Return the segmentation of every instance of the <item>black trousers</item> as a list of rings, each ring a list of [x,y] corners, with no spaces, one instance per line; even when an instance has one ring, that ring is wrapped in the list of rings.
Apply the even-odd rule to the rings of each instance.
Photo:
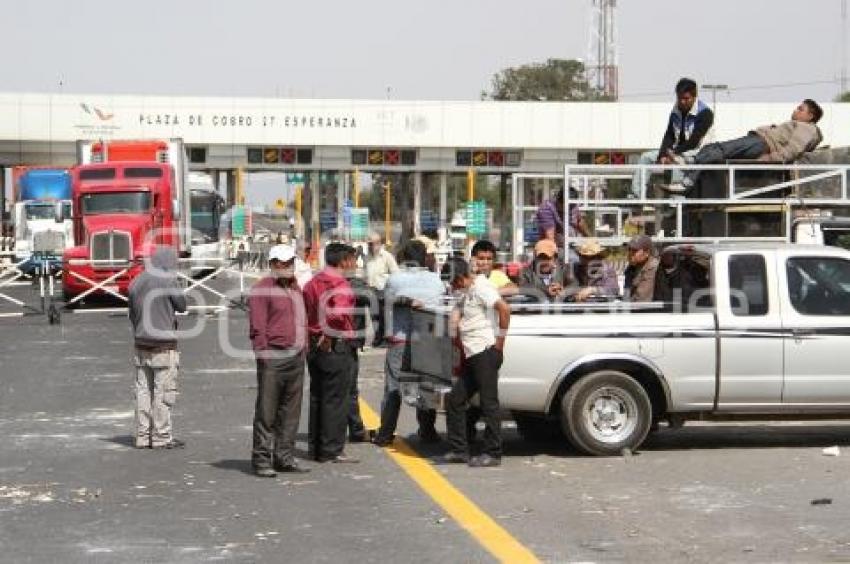
[[[345,350],[325,352],[314,350],[308,355],[308,365],[310,376],[310,398],[308,432],[310,450],[317,461],[323,461],[342,454],[345,444],[350,404],[352,365],[353,361],[352,350]]]
[[[353,349],[352,356],[350,382],[349,407],[347,420],[348,432],[350,438],[366,438],[366,430],[360,414],[358,376],[359,378],[359,356],[356,349]]]
[[[400,390],[401,381],[406,377],[402,370],[404,345],[396,344],[391,344],[387,351],[385,366],[385,382],[384,395],[381,403],[380,424],[376,438],[380,441],[390,441],[396,432],[402,401]],[[416,414],[420,433],[436,432],[435,426],[436,420],[436,411],[429,409],[417,409]]]
[[[300,419],[303,391],[304,367],[304,355],[299,352],[285,358],[257,359],[257,378],[258,388],[253,425],[253,438],[252,463],[254,467],[264,467],[271,466],[273,461],[283,465],[294,463],[295,443]],[[285,351],[275,351],[283,355]]]
[[[467,412],[469,399],[477,391],[479,395],[481,418],[486,424],[482,444],[482,453],[488,454],[494,457],[500,457],[502,453],[501,424],[499,417],[498,382],[498,371],[502,363],[502,353],[491,347],[465,360],[462,374],[454,383],[452,389],[447,398],[446,419],[448,441],[452,451],[461,452],[468,452],[469,448],[467,437]]]
[[[373,289],[377,304],[377,315],[373,315],[373,320],[376,321],[376,329],[374,335],[373,344],[376,346],[381,345],[385,340],[387,336],[386,331],[386,305],[384,291],[382,290]]]

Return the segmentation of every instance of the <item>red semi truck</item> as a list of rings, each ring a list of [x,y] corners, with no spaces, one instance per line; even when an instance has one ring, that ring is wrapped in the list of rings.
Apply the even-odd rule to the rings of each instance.
[[[185,162],[181,141],[127,141],[102,143],[78,142],[79,165],[72,169],[72,196],[74,247],[66,250],[63,259],[63,290],[67,301],[102,284],[92,294],[115,292],[126,295],[130,282],[143,268],[142,259],[149,255],[153,245],[171,245],[184,257],[191,253],[190,205],[185,178]]]

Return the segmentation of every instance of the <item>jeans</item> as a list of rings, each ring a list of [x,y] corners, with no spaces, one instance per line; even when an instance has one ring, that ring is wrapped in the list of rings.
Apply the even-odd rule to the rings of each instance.
[[[694,164],[718,164],[730,159],[756,159],[760,157],[768,151],[768,147],[761,137],[755,134],[749,134],[747,136],[723,142],[712,143],[704,147],[694,156]]]
[[[651,165],[657,163],[659,156],[659,150],[650,150],[652,151],[647,151],[641,154],[637,164],[641,165]],[[641,170],[639,169],[634,172],[632,180],[631,191],[635,198],[640,198],[641,182]],[[645,177],[647,182],[650,174],[648,170]]]
[[[400,380],[404,378],[404,374],[401,369],[403,360],[405,345],[401,343],[392,343],[387,350],[385,365],[385,385],[384,394],[381,404],[381,422],[376,437],[379,441],[387,441],[391,440],[396,431],[401,405]],[[420,431],[429,432],[434,431],[436,419],[436,411],[428,409],[417,409],[416,413]]]
[[[695,155],[693,160],[694,164],[719,164],[730,159],[756,159],[768,152],[769,148],[761,137],[755,134],[749,135],[728,141],[712,143],[705,146]],[[689,187],[695,185],[699,177],[700,171],[691,171],[686,174],[682,183]]]
[[[653,150],[642,153],[637,164],[644,165],[651,165],[656,164],[660,156],[658,150]],[[640,198],[641,178],[641,170],[636,170],[633,176],[631,189],[635,198]],[[680,170],[670,170],[670,183],[678,183],[682,182],[685,176],[684,171]],[[688,157],[695,157],[699,150],[694,150],[684,152],[681,156]],[[652,173],[648,170],[644,179],[647,183]]]
[[[468,452],[469,448],[467,437],[467,423],[466,418],[469,398],[477,391],[479,395],[481,418],[486,424],[482,444],[482,453],[498,458],[502,455],[501,424],[499,417],[498,372],[503,360],[502,353],[491,347],[464,360],[463,374],[455,380],[452,389],[447,398],[446,413],[447,435],[451,450],[457,452]]]
[[[300,420],[303,391],[304,367],[304,358],[302,353],[296,353],[289,358],[257,359],[257,377],[258,387],[253,426],[253,440],[252,461],[253,467],[267,467],[271,465],[273,456],[275,464],[286,465],[294,463],[295,442]]]

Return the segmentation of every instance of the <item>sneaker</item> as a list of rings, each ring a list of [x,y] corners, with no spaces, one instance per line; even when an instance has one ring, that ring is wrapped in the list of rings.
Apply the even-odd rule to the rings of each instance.
[[[366,432],[364,431],[363,433],[349,434],[348,443],[361,443],[366,442],[369,440]]]
[[[469,458],[467,454],[462,452],[456,451],[450,451],[439,457],[436,459],[438,463],[443,464],[454,464],[465,463],[469,462]]]
[[[345,454],[342,454],[320,460],[320,462],[326,462],[338,464],[353,464],[358,463],[361,461],[354,457]]]
[[[487,454],[483,454],[472,458],[469,462],[469,467],[496,467],[500,466],[501,462],[501,458],[492,456]]]
[[[683,194],[688,191],[688,187],[687,187],[682,183],[673,183],[671,184],[657,184],[656,186],[660,189],[668,193],[673,194]]]
[[[186,445],[185,441],[180,440],[176,439],[172,439],[165,443],[159,444],[155,444],[150,448],[157,449],[183,449]]]
[[[254,474],[259,477],[266,478],[273,478],[277,475],[274,469],[268,466],[260,466],[258,467],[254,467]]]

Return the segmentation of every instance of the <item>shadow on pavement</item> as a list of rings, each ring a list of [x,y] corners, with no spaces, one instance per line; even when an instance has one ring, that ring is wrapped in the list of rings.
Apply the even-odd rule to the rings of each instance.
[[[134,436],[130,435],[120,435],[116,436],[99,439],[103,441],[108,442],[120,445],[130,448],[135,448]]]
[[[645,451],[673,451],[677,450],[769,448],[809,448],[835,446],[850,446],[850,425],[776,425],[754,424],[753,425],[685,427],[677,430],[663,429],[658,432],[650,434],[641,449]]]
[[[246,474],[253,475],[254,473],[250,459],[226,459],[210,463],[210,466],[219,469],[225,470],[238,471]]]

